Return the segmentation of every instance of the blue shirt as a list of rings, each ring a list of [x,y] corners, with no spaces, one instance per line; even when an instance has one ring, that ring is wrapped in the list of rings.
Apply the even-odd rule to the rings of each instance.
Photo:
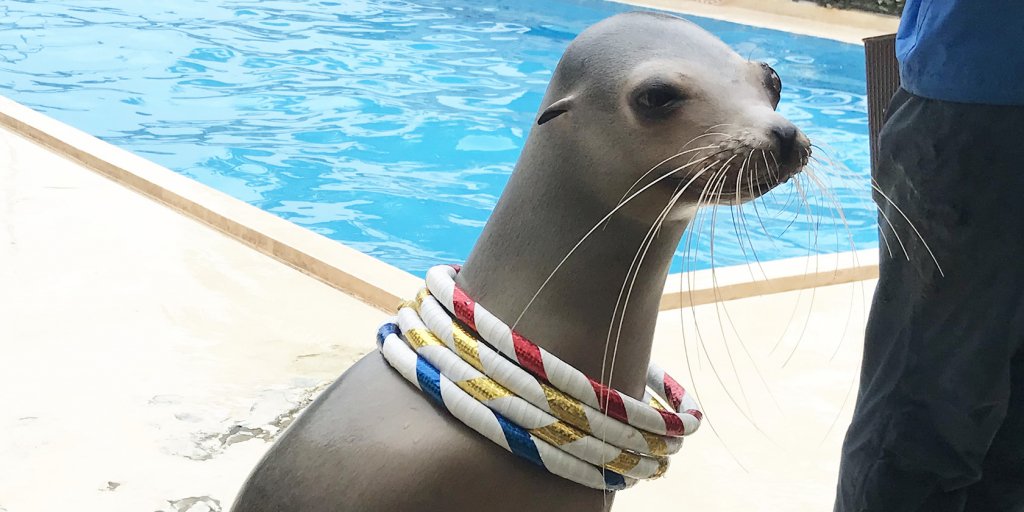
[[[1024,0],[906,0],[896,43],[896,51],[900,64],[900,75],[903,88],[918,96],[945,101],[999,105],[1024,105]]]

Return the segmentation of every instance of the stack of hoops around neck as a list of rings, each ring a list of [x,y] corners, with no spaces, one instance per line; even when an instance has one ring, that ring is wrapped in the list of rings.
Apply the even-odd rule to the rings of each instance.
[[[632,486],[637,480],[659,478],[668,468],[668,456],[679,451],[683,437],[698,429],[702,416],[696,404],[679,383],[654,364],[648,368],[647,389],[642,402],[601,384],[523,337],[470,298],[455,283],[458,266],[438,266],[427,271],[427,285],[413,301],[403,304],[397,315],[380,326],[377,339],[382,355],[396,371],[462,422],[505,449],[546,469],[551,473],[594,489],[619,490]]]

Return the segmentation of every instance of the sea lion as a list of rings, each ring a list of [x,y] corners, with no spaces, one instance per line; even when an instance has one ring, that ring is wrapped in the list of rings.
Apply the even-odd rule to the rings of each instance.
[[[468,294],[527,337],[591,377],[607,375],[605,343],[614,317],[617,348],[612,386],[638,399],[642,395],[659,303],[674,251],[699,205],[733,204],[754,199],[800,171],[810,155],[809,140],[776,111],[782,83],[769,65],[744,59],[714,36],[688,21],[666,14],[639,12],[615,15],[585,30],[568,46],[550,82],[537,119],[506,188],[456,281]],[[361,359],[326,390],[274,445],[252,473],[234,504],[234,512],[291,511],[597,511],[610,509],[614,494],[590,489],[552,475],[502,450],[435,406],[374,353]],[[630,284],[628,308],[623,315],[623,282]]]

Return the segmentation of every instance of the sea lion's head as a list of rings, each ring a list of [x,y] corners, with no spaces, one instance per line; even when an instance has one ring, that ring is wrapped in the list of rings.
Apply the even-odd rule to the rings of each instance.
[[[575,177],[581,184],[600,180],[600,187],[589,187],[591,193],[607,193],[609,201],[621,200],[622,194],[659,180],[651,189],[678,193],[683,205],[737,204],[757,198],[802,170],[811,154],[809,139],[777,110],[782,88],[781,79],[768,64],[743,58],[723,42],[691,22],[665,14],[637,12],[613,16],[585,30],[568,47],[558,65],[537,118],[536,132],[558,130],[557,138],[581,155],[600,155],[600,161],[574,167],[574,172],[590,174]]]

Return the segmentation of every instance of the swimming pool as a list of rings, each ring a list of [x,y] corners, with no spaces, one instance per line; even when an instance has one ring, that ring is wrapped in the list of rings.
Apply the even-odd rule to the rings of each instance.
[[[510,174],[557,59],[570,40],[587,25],[632,7],[596,0],[510,0],[482,3],[467,0],[365,1],[235,0],[179,0],[173,3],[126,0],[10,0],[0,5],[0,93],[206,184],[418,275],[436,263],[464,260]],[[781,110],[848,170],[828,176],[832,192],[841,204],[857,249],[877,246],[874,208],[868,189],[868,147],[863,58],[860,46],[729,23],[690,17],[748,57],[771,62],[785,81]],[[752,260],[750,242],[761,260],[851,249],[849,237],[823,199],[811,199],[809,207],[791,199],[797,192],[788,184],[760,207],[746,206],[752,242],[737,236],[727,209],[716,215],[715,266]],[[676,258],[674,271],[711,265],[709,237],[703,235],[685,259]]]

